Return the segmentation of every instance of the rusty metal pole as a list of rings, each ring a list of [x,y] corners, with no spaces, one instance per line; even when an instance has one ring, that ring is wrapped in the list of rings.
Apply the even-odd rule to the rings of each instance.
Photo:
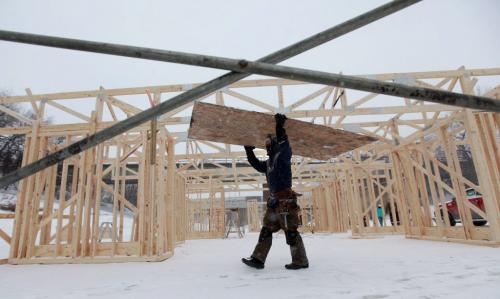
[[[230,72],[205,83],[156,106],[128,118],[112,126],[102,130],[93,135],[89,136],[43,158],[10,173],[0,179],[0,188],[4,187],[17,181],[58,163],[66,159],[127,131],[151,119],[188,103],[202,97],[249,76],[249,74],[234,72]],[[401,10],[422,0],[395,0],[381,6],[370,11],[331,28],[282,49],[266,56],[257,61],[262,62],[275,64],[297,55],[343,35],[400,10]],[[101,47],[105,47],[106,43],[101,43]]]

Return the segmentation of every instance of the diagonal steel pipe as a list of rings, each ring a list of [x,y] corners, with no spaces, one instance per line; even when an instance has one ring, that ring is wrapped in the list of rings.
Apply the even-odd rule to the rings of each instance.
[[[153,118],[218,90],[224,87],[240,80],[250,75],[245,73],[230,72],[205,83],[156,106],[135,115],[112,126],[102,130],[93,135],[87,137],[47,156],[10,173],[0,179],[0,188],[4,187],[17,181],[58,163],[72,156],[80,153],[143,123]],[[297,55],[336,38],[405,8],[422,0],[395,0],[383,5],[363,14],[331,28],[282,49],[266,56],[257,61],[260,62],[275,64]],[[105,42],[100,45],[105,46]]]

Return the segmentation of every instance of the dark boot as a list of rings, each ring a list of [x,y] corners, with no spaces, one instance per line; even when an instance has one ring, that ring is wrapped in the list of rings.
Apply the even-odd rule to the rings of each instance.
[[[290,245],[290,249],[292,258],[292,263],[289,265],[307,265],[309,264],[305,249],[302,238],[298,232],[299,231],[291,231],[289,230],[287,234],[288,240],[288,244]]]
[[[293,263],[291,263],[286,265],[285,264],[285,268],[291,270],[295,270],[308,268],[309,265],[308,264],[302,265],[297,264]]]
[[[242,262],[248,266],[251,267],[258,269],[263,269],[264,267],[264,263],[253,257],[249,257],[251,258],[242,258]]]
[[[259,237],[258,242],[251,256],[264,263],[265,263],[268,254],[272,245],[272,229],[265,226],[263,226],[260,233]],[[266,215],[268,214],[267,212]]]

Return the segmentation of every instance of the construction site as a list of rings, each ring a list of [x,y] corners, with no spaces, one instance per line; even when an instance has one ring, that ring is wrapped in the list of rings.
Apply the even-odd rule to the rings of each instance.
[[[22,166],[0,178],[0,187],[16,186],[16,198],[14,211],[0,210],[0,266],[1,275],[14,271],[21,277],[25,266],[37,274],[36,264],[92,264],[81,271],[117,269],[115,263],[151,269],[204,258],[204,247],[216,252],[227,245],[235,256],[217,276],[232,275],[228,269],[244,267],[237,259],[247,255],[259,237],[270,194],[266,173],[259,173],[250,165],[243,146],[253,146],[260,161],[266,160],[265,138],[276,130],[273,115],[282,114],[288,119],[284,125],[293,153],[291,160],[292,189],[301,195],[298,199],[300,223],[298,229],[305,241],[311,267],[283,284],[293,286],[295,280],[302,281],[315,266],[329,272],[315,256],[327,254],[336,261],[335,251],[328,253],[328,242],[336,242],[355,252],[362,267],[357,275],[370,268],[370,259],[400,259],[395,252],[399,243],[414,247],[407,252],[426,265],[425,272],[432,266],[447,268],[438,257],[443,247],[468,257],[467,261],[491,281],[481,286],[485,298],[495,298],[498,290],[500,247],[500,72],[498,57],[488,68],[468,68],[458,63],[451,69],[346,75],[285,66],[278,63],[341,36],[348,39],[350,32],[383,18],[389,22],[399,10],[410,11],[421,2],[397,0],[386,3],[356,17],[257,60],[234,59],[215,56],[0,30],[2,44],[25,43],[27,47],[46,47],[104,54],[191,65],[230,71],[212,81],[113,88],[98,85],[93,89],[40,93],[26,89],[26,94],[11,94],[0,97],[0,111],[16,119],[21,125],[0,127],[1,136],[23,135]],[[386,296],[405,298],[441,294],[439,288],[413,291],[406,297],[403,288]],[[210,298],[231,296],[222,289],[211,294],[210,284],[198,281]],[[466,298],[475,292],[450,278],[449,283]],[[318,290],[304,292],[302,296],[330,298],[335,294]],[[11,104],[28,107],[34,112],[31,118],[11,108]],[[367,294],[351,292],[352,287],[334,295],[357,298]],[[271,275],[273,267],[266,264],[264,279],[279,279]],[[175,297],[200,297],[177,290],[170,293]],[[371,246],[378,249],[364,256],[357,251]],[[285,246],[285,235],[277,233],[275,242]],[[467,251],[486,257],[474,263]],[[437,256],[418,256],[427,250],[435,252]],[[404,271],[419,267],[415,259]],[[104,295],[123,297],[123,293],[113,291]],[[325,288],[336,282],[318,281]],[[385,298],[386,292],[366,298]],[[487,81],[490,89],[477,88]],[[163,292],[157,290],[148,294],[154,297]],[[69,296],[69,288],[59,296]],[[253,74],[266,77],[245,78]],[[133,287],[142,288],[139,281]]]

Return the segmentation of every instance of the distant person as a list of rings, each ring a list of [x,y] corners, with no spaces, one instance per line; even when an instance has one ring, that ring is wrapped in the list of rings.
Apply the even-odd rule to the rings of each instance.
[[[384,212],[381,205],[379,204],[377,208],[377,214],[378,220],[380,224],[380,226],[384,226]]]
[[[294,270],[308,268],[309,265],[302,239],[298,231],[299,219],[298,215],[300,208],[297,203],[297,198],[298,194],[291,189],[292,183],[291,160],[292,152],[284,127],[286,116],[281,114],[275,114],[276,128],[276,137],[269,135],[265,144],[267,152],[268,160],[264,162],[257,159],[253,151],[256,148],[252,146],[245,146],[248,161],[258,172],[265,173],[270,192],[270,196],[267,200],[267,207],[263,222],[263,226],[261,230],[257,244],[250,258],[243,258],[242,262],[251,267],[259,269],[265,268],[263,267],[272,244],[272,234],[282,229],[285,232],[286,242],[290,247],[292,259],[292,263],[285,265],[285,268]]]

